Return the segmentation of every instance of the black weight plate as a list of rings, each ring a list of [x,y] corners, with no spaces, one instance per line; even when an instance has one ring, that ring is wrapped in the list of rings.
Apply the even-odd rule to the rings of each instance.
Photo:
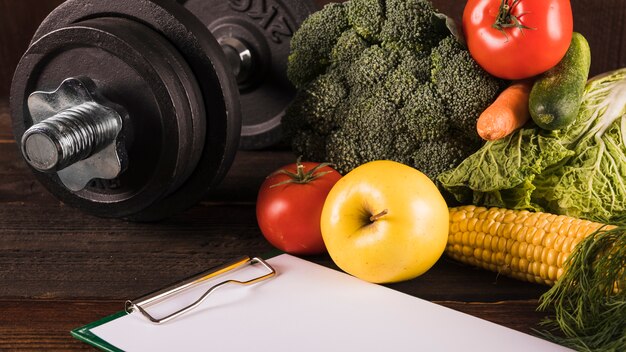
[[[206,135],[203,151],[197,166],[187,180],[175,191],[165,198],[144,208],[136,213],[125,217],[133,220],[146,221],[156,220],[186,208],[195,203],[208,191],[219,183],[231,165],[238,146],[241,127],[239,96],[235,80],[226,64],[226,60],[220,46],[207,29],[194,15],[177,3],[170,0],[134,0],[130,1],[112,0],[69,0],[52,12],[38,29],[33,40],[37,40],[49,32],[84,20],[102,17],[118,17],[130,19],[142,23],[164,36],[181,54],[198,80],[206,109]]]
[[[281,139],[280,123],[285,109],[295,95],[295,90],[286,77],[287,61],[290,49],[290,39],[297,28],[317,7],[313,0],[224,0],[220,1],[200,0],[186,0],[183,5],[197,16],[211,31],[218,40],[229,37],[235,37],[247,44],[252,51],[255,63],[254,74],[250,81],[240,85],[242,116],[241,149],[260,149],[276,143]]]
[[[126,171],[114,181],[94,181],[89,187],[77,192],[71,192],[62,185],[55,174],[35,173],[40,181],[55,195],[68,204],[99,216],[124,217],[140,211],[176,190],[193,171],[201,154],[204,141],[205,113],[199,89],[183,59],[160,35],[137,22],[119,18],[100,18],[81,22],[79,26],[65,27],[50,33],[31,45],[18,66],[12,89],[14,128],[15,136],[20,136],[32,123],[23,102],[29,93],[36,90],[51,91],[67,77],[89,76],[103,95],[125,108],[129,112],[128,124],[123,128],[135,131],[131,137],[133,145],[128,154],[131,161]]]

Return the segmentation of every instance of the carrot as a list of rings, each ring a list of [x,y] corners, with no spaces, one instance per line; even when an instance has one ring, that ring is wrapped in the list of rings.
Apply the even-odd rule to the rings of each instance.
[[[513,83],[503,91],[497,98],[480,116],[477,122],[477,131],[481,138],[490,141],[500,139],[510,134],[517,129],[523,126],[530,118],[528,103],[533,80],[522,80]]]

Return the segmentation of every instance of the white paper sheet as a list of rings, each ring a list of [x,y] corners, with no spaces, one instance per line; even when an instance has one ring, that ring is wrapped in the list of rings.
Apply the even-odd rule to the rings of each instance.
[[[567,349],[532,336],[377,285],[368,283],[334,270],[287,255],[280,255],[267,261],[279,271],[276,277],[249,287],[233,286],[220,288],[195,310],[163,325],[151,324],[136,312],[92,329],[93,333],[115,346],[126,351],[296,351],[357,351],[362,352],[377,351],[499,351],[514,352],[566,351]],[[175,310],[185,299],[159,304],[158,311],[163,312]],[[240,278],[257,269],[255,265],[233,274]]]

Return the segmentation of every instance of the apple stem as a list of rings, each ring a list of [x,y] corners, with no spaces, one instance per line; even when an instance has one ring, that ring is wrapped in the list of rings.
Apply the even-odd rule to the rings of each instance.
[[[388,209],[385,209],[379,213],[375,215],[373,215],[369,218],[370,222],[374,222],[378,220],[388,214]]]

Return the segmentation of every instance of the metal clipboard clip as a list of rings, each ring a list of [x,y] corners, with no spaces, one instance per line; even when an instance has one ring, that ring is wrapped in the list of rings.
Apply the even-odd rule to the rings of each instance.
[[[208,270],[183,280],[168,287],[145,295],[136,299],[126,301],[125,310],[129,314],[136,310],[138,311],[151,322],[157,324],[161,324],[171,320],[197,307],[212,293],[219,288],[229,284],[246,285],[250,285],[270,278],[276,275],[276,270],[266,262],[258,257],[250,258],[246,256],[213,269]],[[245,266],[259,264],[268,272],[266,274],[262,274],[245,281],[233,280],[231,279],[222,281],[210,287],[194,302],[164,317],[158,319],[149,314],[145,309],[149,306],[163,300],[196,286],[210,279]]]

